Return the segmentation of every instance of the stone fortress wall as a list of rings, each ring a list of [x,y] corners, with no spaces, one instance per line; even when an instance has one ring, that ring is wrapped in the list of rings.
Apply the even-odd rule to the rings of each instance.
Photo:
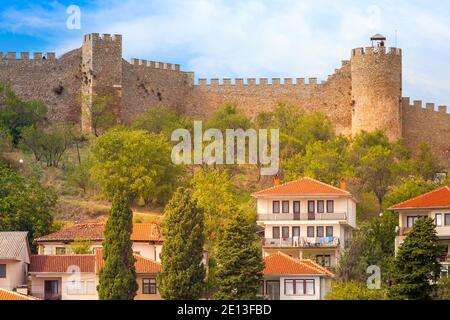
[[[249,116],[255,116],[258,112],[273,110],[279,102],[308,110],[321,111],[331,119],[338,133],[350,135],[363,130],[384,129],[391,139],[404,138],[409,148],[414,152],[421,142],[428,142],[443,164],[450,166],[450,117],[445,106],[440,106],[437,112],[430,103],[423,108],[421,102],[410,103],[409,98],[402,98],[402,51],[397,48],[373,47],[352,49],[350,61],[343,61],[341,66],[326,80],[319,83],[316,78],[275,79],[200,79],[195,84],[194,73],[181,71],[179,65],[138,59],[133,59],[129,62],[122,58],[122,39],[121,35],[98,34],[94,33],[85,36],[82,46],[56,59],[53,53],[42,54],[37,52],[31,60],[30,54],[22,53],[19,59],[16,53],[0,54],[0,81],[7,81],[19,95],[27,99],[41,99],[48,105],[50,121],[60,121],[80,124],[85,134],[91,131],[90,112],[92,97],[105,95],[113,98],[111,108],[121,122],[128,123],[151,107],[166,105],[181,113],[201,119],[205,118],[227,102],[233,102]]]

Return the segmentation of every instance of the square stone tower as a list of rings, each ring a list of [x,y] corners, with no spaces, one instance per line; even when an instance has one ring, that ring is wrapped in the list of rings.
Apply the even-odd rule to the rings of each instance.
[[[82,80],[81,126],[83,134],[92,134],[93,120],[92,114],[96,96],[108,98],[109,102],[107,107],[115,115],[116,119],[120,119],[121,108],[122,104],[122,36],[106,34],[100,35],[96,33],[85,35],[82,47],[82,62],[81,66]]]

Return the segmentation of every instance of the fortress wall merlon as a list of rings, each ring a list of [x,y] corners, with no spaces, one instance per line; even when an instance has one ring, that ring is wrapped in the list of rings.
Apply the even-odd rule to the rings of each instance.
[[[139,66],[148,68],[159,69],[174,71],[178,72],[182,72],[180,69],[180,65],[178,64],[167,63],[155,61],[150,61],[145,59],[141,59],[133,58],[130,60],[130,64],[134,66]]]
[[[34,54],[29,52],[20,52],[19,55],[19,59],[18,57],[18,53],[16,52],[10,52],[4,53],[0,52],[0,59],[5,59],[9,61],[25,61],[34,60],[38,61],[52,60],[56,60],[56,57],[54,52],[49,52],[44,55],[40,52],[35,52]]]
[[[287,85],[292,85],[293,83],[293,79],[291,78],[284,78],[284,84]]]
[[[426,110],[429,111],[435,111],[435,104],[433,103],[426,103]]]
[[[448,113],[447,109],[448,110],[447,106],[443,105],[440,105],[438,108],[438,112],[446,114],[448,114]]]
[[[288,87],[295,86],[306,86],[310,85],[315,88],[324,84],[329,80],[333,78],[334,74],[329,76],[327,80],[323,80],[319,83],[317,78],[308,78],[308,81],[305,81],[305,78],[271,78],[269,82],[269,78],[234,78],[236,79],[228,78],[222,78],[224,79],[214,78],[209,79],[203,78],[199,79],[194,85],[202,86],[214,86],[217,84],[223,87],[251,86],[284,86]],[[174,70],[173,65],[171,70]],[[136,64],[137,62],[132,63]]]
[[[309,78],[308,81],[310,85],[317,85],[317,78]]]
[[[260,85],[266,86],[269,83],[268,78],[260,78],[259,81]]]
[[[280,78],[272,78],[272,85],[280,85]]]
[[[423,109],[422,104],[422,100],[414,100],[413,102],[413,106],[414,108],[418,108]]]
[[[385,48],[387,47],[369,47],[363,48],[362,47],[358,48],[352,49],[352,57],[359,56],[367,54],[367,55],[376,54],[382,54],[397,55],[401,56],[402,52],[403,51],[399,48],[393,47]]]
[[[100,35],[99,33],[93,33],[89,34],[86,34],[84,37],[84,42],[93,41],[115,42],[122,42],[122,35],[118,34],[110,35],[112,34],[105,33]]]
[[[444,105],[439,105],[436,111],[436,107],[435,103],[425,103],[425,108],[422,100],[414,100],[412,104],[410,102],[410,98],[408,97],[403,97],[402,100],[402,105],[405,112],[409,112],[407,111],[414,112],[414,111],[421,112],[428,112],[439,113],[448,114],[447,111],[448,107]]]

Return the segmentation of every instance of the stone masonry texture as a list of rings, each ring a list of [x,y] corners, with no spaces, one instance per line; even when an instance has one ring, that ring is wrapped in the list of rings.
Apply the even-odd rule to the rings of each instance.
[[[133,59],[129,62],[122,58],[122,36],[92,33],[84,37],[81,47],[56,58],[54,53],[0,53],[0,80],[10,84],[17,94],[26,99],[38,99],[45,102],[49,110],[48,117],[51,122],[73,123],[79,125],[84,133],[89,134],[92,130],[91,116],[92,98],[96,96],[107,96],[111,98],[109,107],[119,122],[128,123],[150,108],[166,105],[178,112],[199,119],[205,119],[225,103],[233,101],[247,116],[255,117],[259,112],[273,110],[278,103],[285,103],[295,108],[325,113],[333,123],[337,132],[350,136],[364,130],[384,129],[390,139],[403,138],[413,154],[421,142],[428,143],[443,165],[450,167],[450,115],[444,105],[435,110],[434,104],[425,104],[402,97],[402,50],[397,48],[373,47],[352,49],[350,61],[344,60],[339,68],[324,81],[319,83],[316,78],[230,79],[200,79],[195,84],[193,72],[181,71],[179,65],[175,64],[137,59]]]

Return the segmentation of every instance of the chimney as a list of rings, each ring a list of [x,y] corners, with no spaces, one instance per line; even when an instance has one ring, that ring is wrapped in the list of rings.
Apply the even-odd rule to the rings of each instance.
[[[344,177],[343,176],[340,180],[340,187],[341,189],[346,190],[347,185],[346,182],[346,178]]]
[[[279,186],[281,183],[280,178],[278,174],[276,174],[273,179],[273,185],[275,186]]]

